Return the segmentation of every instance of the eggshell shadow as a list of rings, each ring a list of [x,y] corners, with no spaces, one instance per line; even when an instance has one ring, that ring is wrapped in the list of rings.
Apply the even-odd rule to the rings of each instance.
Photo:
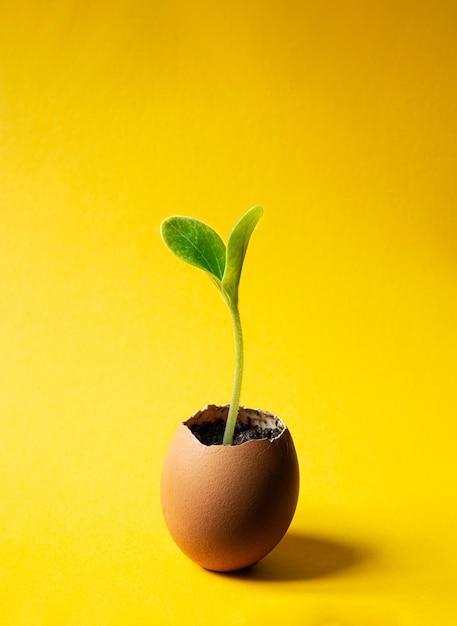
[[[345,571],[365,563],[373,558],[373,553],[368,548],[336,540],[305,535],[292,531],[287,533],[277,547],[269,555],[254,566],[235,572],[227,573],[223,575],[258,581],[271,581],[275,582],[288,581],[308,580],[332,576],[341,574]]]

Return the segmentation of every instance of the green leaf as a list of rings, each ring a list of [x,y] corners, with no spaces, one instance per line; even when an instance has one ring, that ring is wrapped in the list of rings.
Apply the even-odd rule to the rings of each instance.
[[[243,263],[250,238],[256,226],[263,214],[263,210],[262,206],[258,205],[253,207],[242,216],[232,229],[228,239],[226,255],[225,271],[222,280],[222,288],[232,305],[237,305],[238,299],[238,289]]]
[[[217,279],[216,286],[221,281],[224,274],[226,249],[225,244],[217,233],[209,226],[203,222],[194,218],[181,216],[172,216],[165,219],[161,225],[161,235],[166,246],[180,259],[205,271]]]

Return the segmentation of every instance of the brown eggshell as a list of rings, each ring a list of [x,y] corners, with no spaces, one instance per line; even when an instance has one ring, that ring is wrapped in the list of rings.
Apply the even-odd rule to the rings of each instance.
[[[196,438],[190,429],[191,424],[227,417],[228,405],[221,406],[209,405],[179,426],[170,444],[164,463],[161,481],[161,498],[164,517],[171,535],[182,551],[196,563],[209,570],[222,571],[236,570],[253,565],[271,551],[283,537],[293,517],[298,499],[299,475],[297,456],[289,430],[277,416],[260,410],[240,407],[239,419],[249,420],[262,427],[278,427],[282,433],[273,440],[265,439],[251,440],[236,446],[205,445]]]

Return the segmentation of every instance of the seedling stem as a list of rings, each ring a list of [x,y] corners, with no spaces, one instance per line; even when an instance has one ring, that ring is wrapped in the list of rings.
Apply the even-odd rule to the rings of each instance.
[[[232,396],[224,434],[223,445],[231,445],[233,442],[234,432],[238,414],[243,373],[244,357],[243,335],[240,316],[238,306],[229,304],[229,307],[233,323],[235,346],[235,366]]]

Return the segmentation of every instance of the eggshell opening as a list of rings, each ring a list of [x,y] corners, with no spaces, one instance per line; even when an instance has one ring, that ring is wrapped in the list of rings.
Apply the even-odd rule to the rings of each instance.
[[[250,428],[257,428],[261,430],[268,431],[278,429],[279,431],[278,437],[286,428],[284,422],[277,416],[271,413],[257,409],[240,406],[238,413],[237,420]],[[183,423],[190,429],[197,424],[212,422],[213,423],[220,419],[226,422],[228,415],[230,405],[216,405],[210,404],[195,413]],[[242,445],[249,442],[244,442],[237,445]],[[269,436],[266,436],[267,439],[273,439]]]
[[[297,504],[299,483],[298,461],[291,435],[283,421],[272,413],[240,406],[239,418],[248,420],[262,428],[280,428],[280,435],[273,439],[257,439],[248,441],[237,446],[205,445],[194,436],[190,428],[193,424],[227,417],[228,406],[209,405],[178,426],[165,458],[161,482],[161,498],[164,517],[171,535],[183,552],[201,566],[211,570],[226,571],[244,568],[254,564],[271,551],[282,538],[291,522]]]

